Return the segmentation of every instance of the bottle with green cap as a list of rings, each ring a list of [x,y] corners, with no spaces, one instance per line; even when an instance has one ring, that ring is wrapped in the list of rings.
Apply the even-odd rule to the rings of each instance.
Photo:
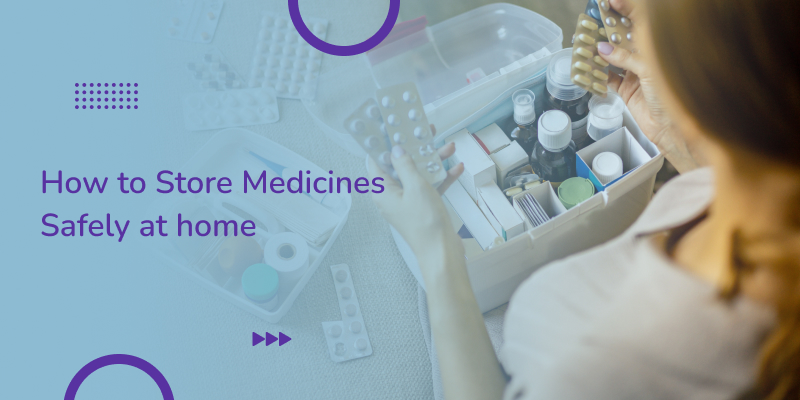
[[[566,180],[560,184],[557,191],[558,193],[558,198],[567,210],[582,202],[589,199],[595,192],[595,188],[591,181],[587,179],[578,177],[574,177]]]
[[[247,298],[269,310],[274,309],[278,304],[279,277],[277,271],[269,265],[262,263],[250,265],[244,272],[241,279],[242,289]]]
[[[569,116],[572,123],[572,139],[576,144],[577,149],[579,150],[595,142],[587,133],[587,122],[589,118],[589,104],[592,94],[572,83],[571,76],[572,47],[555,53],[548,66],[546,74],[546,86],[548,97],[544,107],[544,111],[553,110],[562,110]]]
[[[538,123],[538,139],[531,154],[530,161],[536,173],[543,179],[555,183],[559,183],[573,177],[577,176],[576,165],[576,146],[571,137],[571,122],[569,117],[565,112],[557,110],[551,110],[542,114]]]

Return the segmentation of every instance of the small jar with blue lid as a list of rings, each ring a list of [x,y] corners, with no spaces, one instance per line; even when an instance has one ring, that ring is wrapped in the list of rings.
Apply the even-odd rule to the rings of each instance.
[[[277,271],[267,264],[260,263],[249,266],[244,272],[241,281],[244,294],[252,301],[258,304],[268,310],[274,309],[278,304],[279,277]]]

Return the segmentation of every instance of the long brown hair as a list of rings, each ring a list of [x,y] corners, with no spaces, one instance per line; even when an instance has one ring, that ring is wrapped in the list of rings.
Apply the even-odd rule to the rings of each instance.
[[[668,85],[684,108],[691,114],[703,130],[732,149],[751,152],[764,156],[800,173],[800,34],[800,0],[651,0],[646,4],[648,21],[657,59]],[[783,286],[777,296],[778,323],[762,347],[757,390],[760,397],[771,400],[786,399],[800,399],[800,256],[798,235],[795,227],[783,237],[762,238],[752,243],[736,243],[734,272],[738,277],[750,264],[764,265],[780,277]]]

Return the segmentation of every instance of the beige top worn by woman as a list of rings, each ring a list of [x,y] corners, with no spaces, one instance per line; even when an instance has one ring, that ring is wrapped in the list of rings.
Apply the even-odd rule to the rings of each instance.
[[[729,301],[720,298],[718,288],[691,275],[672,262],[648,235],[690,223],[704,213],[713,197],[713,172],[709,169],[700,169],[676,178],[662,188],[635,224],[621,236],[604,245],[548,265],[535,273],[521,285],[512,298],[505,318],[504,341],[499,358],[511,380],[505,391],[505,399],[613,400],[628,399],[733,399],[753,385],[756,376],[758,354],[762,341],[775,323],[774,312],[766,306],[742,297]]]

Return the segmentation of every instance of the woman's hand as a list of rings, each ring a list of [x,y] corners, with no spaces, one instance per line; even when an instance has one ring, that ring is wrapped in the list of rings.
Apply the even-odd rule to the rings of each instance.
[[[615,47],[606,42],[598,43],[598,50],[601,57],[611,64],[627,71],[623,77],[611,72],[609,79],[609,86],[619,94],[625,103],[644,134],[661,150],[679,172],[686,172],[698,167],[693,155],[688,150],[685,140],[673,128],[672,122],[656,93],[653,81],[653,71],[638,51],[632,52],[620,47]],[[641,25],[643,20],[640,16],[641,10],[629,0],[610,0],[610,5],[621,14],[629,18],[639,30],[648,28]]]
[[[464,170],[463,163],[451,168],[444,182],[436,189],[426,182],[417,170],[411,157],[395,145],[392,151],[392,163],[401,183],[397,182],[383,172],[373,159],[369,158],[369,171],[372,177],[383,177],[385,190],[378,194],[373,194],[373,198],[381,213],[404,238],[416,255],[425,283],[430,322],[439,360],[445,397],[449,399],[475,400],[502,399],[505,381],[488,335],[480,309],[474,296],[465,264],[464,251],[460,238],[452,228],[441,194],[453,183]],[[455,152],[454,142],[439,149],[440,157],[444,160]]]
[[[450,223],[447,211],[443,202],[441,196],[463,171],[463,163],[450,169],[444,182],[437,188],[432,187],[419,173],[410,155],[406,154],[401,147],[395,146],[392,150],[392,164],[401,182],[395,181],[382,170],[370,156],[369,161],[369,172],[372,178],[381,176],[384,180],[384,192],[373,195],[373,199],[384,218],[400,233],[419,259],[436,251],[442,251],[447,246],[449,250],[460,249],[463,259],[463,249]],[[455,143],[449,143],[438,150],[443,161],[455,153]]]

